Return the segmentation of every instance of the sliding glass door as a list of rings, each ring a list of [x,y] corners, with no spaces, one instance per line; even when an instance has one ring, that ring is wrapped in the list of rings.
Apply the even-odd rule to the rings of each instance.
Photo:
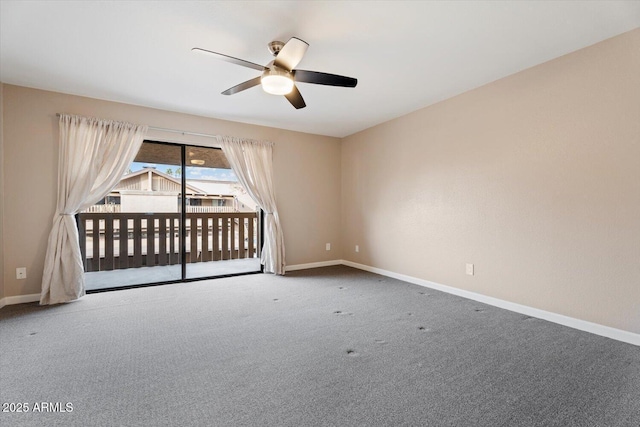
[[[254,203],[235,178],[222,151],[218,149],[145,141],[131,166],[115,188],[101,201],[78,215],[79,234],[88,291],[127,287],[247,273],[260,271],[260,215]]]

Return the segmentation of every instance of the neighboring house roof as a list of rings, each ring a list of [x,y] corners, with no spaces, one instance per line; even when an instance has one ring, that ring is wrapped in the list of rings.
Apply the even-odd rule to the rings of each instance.
[[[247,208],[251,210],[255,210],[257,206],[256,202],[247,193],[238,182],[232,181],[218,181],[198,179],[187,179],[187,195],[227,197],[234,197]],[[171,176],[154,168],[144,168],[123,176],[119,183],[111,192],[119,193],[127,190],[127,181],[137,178],[133,181],[137,184],[143,175],[147,175],[150,171],[151,174],[174,184],[179,188],[182,184],[182,179]]]
[[[181,186],[181,179],[172,176],[162,172],[154,168],[146,167],[141,170],[124,175],[120,181],[121,182],[128,180],[137,176],[144,175],[148,174],[149,172],[162,178]],[[191,194],[208,194],[207,192],[197,187],[187,183],[187,192]],[[119,183],[113,191],[119,191]]]
[[[202,180],[190,179],[186,181],[187,194],[192,195],[227,197],[234,197],[245,206],[254,210],[258,206],[253,199],[247,193],[238,182],[232,181]],[[147,167],[123,176],[120,182],[112,192],[119,192],[126,189],[123,184],[127,181],[133,178],[148,174],[150,172],[154,175],[171,182],[181,187],[181,179],[162,172],[154,168]]]
[[[233,194],[232,190],[232,186],[237,184],[236,182],[224,181],[195,180],[188,179],[187,184],[198,188],[202,190],[207,194],[216,195],[228,195]]]
[[[238,182],[230,181],[199,180],[198,180],[187,180],[188,184],[192,184],[203,190],[208,194],[213,195],[231,195],[235,197],[243,204],[254,210],[257,206],[255,202],[247,192],[242,187]]]

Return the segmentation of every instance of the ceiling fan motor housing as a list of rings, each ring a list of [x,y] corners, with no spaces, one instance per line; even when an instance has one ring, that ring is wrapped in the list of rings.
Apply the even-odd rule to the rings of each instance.
[[[273,41],[268,44],[268,48],[271,53],[275,56],[279,53],[282,48],[284,47],[285,43],[280,41]]]

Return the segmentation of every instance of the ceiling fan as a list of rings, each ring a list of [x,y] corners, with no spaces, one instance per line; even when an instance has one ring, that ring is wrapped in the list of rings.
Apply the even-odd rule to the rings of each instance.
[[[313,71],[295,69],[305,53],[309,45],[303,40],[293,37],[288,42],[274,41],[268,44],[269,50],[276,58],[264,66],[223,54],[195,47],[191,50],[213,55],[218,59],[263,72],[260,76],[249,80],[232,87],[222,92],[223,95],[231,95],[245,90],[260,84],[265,92],[276,95],[284,95],[291,104],[297,109],[305,108],[306,104],[295,84],[297,82],[344,87],[356,87],[357,79],[349,77]]]

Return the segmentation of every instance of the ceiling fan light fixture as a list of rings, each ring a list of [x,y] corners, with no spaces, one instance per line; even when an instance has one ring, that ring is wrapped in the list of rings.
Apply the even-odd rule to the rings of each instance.
[[[261,84],[264,91],[270,94],[279,95],[285,95],[290,93],[294,87],[294,83],[289,72],[275,68],[266,69],[261,77]]]

